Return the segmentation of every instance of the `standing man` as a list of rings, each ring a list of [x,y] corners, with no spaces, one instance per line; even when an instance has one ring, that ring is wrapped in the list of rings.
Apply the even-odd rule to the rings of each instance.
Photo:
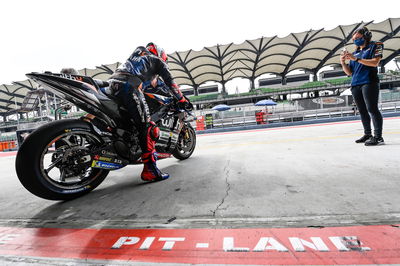
[[[352,94],[360,114],[364,130],[364,136],[354,142],[358,143],[363,143],[367,146],[382,144],[385,142],[382,136],[383,119],[378,107],[379,89],[379,80],[377,67],[382,57],[383,47],[383,43],[371,41],[372,33],[365,27],[361,27],[354,32],[352,38],[353,41],[356,46],[356,50],[352,53],[345,51],[340,55],[340,60],[343,70],[347,75],[352,76],[351,89]],[[372,135],[371,124],[371,117],[374,127],[374,135]],[[350,60],[348,65],[345,60]]]

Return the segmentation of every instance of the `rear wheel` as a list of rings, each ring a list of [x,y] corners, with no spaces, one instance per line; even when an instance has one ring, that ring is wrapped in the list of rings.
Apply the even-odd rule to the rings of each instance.
[[[31,133],[19,149],[16,160],[16,170],[19,179],[26,189],[37,196],[47,199],[54,200],[67,200],[76,198],[89,192],[98,186],[105,178],[110,171],[101,169],[91,168],[91,150],[101,145],[102,141],[97,135],[92,132],[90,126],[85,122],[77,120],[60,120],[48,124]]]
[[[183,160],[187,159],[191,156],[194,151],[196,144],[196,135],[195,131],[191,125],[189,124],[185,124],[185,125],[181,131],[179,137],[176,148],[175,149],[172,153],[173,156],[178,159]]]

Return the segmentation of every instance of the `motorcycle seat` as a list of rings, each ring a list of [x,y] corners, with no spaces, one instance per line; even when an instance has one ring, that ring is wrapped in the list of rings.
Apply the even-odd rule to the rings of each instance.
[[[104,88],[109,86],[109,83],[106,81],[101,80],[97,79],[93,79],[96,84],[99,88]]]

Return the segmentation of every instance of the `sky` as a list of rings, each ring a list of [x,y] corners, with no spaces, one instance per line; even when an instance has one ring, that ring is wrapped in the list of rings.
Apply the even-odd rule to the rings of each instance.
[[[181,0],[160,0],[146,1],[124,0],[70,0],[66,1],[48,0],[13,0],[0,2],[0,84],[9,84],[13,81],[26,80],[25,73],[47,71],[59,72],[63,67],[86,68],[94,68],[100,65],[124,61],[137,46],[146,44],[151,41],[163,47],[167,53],[192,49],[200,50],[204,47],[218,44],[237,43],[262,37],[276,36],[283,37],[291,33],[302,32],[312,29],[332,29],[339,25],[346,25],[364,21],[380,22],[388,18],[399,18],[400,0],[359,1],[285,0],[274,1],[266,0],[248,0],[244,1],[228,0],[203,0],[199,1]]]

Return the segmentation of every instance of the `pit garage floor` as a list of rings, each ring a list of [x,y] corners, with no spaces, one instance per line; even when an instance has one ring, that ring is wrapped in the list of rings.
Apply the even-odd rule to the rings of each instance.
[[[173,158],[159,161],[158,165],[162,170],[171,174],[171,178],[162,182],[147,184],[140,180],[141,166],[130,166],[111,173],[102,185],[86,196],[67,202],[54,202],[37,198],[24,189],[17,179],[14,168],[15,153],[0,153],[0,265],[151,265],[161,263],[167,265],[188,264],[293,265],[343,265],[400,264],[400,117],[384,119],[385,146],[368,147],[353,141],[363,135],[361,122],[354,121],[198,135],[196,151],[190,159],[181,162]]]

